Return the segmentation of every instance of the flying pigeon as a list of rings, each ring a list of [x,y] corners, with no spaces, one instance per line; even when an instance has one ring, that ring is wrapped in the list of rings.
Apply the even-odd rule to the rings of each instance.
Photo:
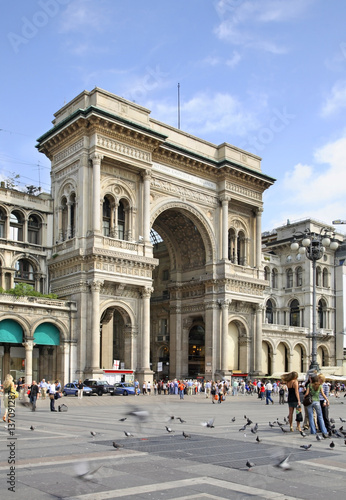
[[[306,445],[301,445],[300,448],[302,448],[306,450],[306,451],[310,449],[312,445],[310,444]]]
[[[202,425],[209,428],[214,428],[214,418],[210,420],[202,423],[201,425]]]
[[[280,468],[284,470],[290,470],[291,468],[291,466],[289,462],[289,458],[291,454],[289,454],[289,455],[278,463],[277,462],[276,467]]]
[[[97,468],[93,470],[89,470],[88,466],[86,462],[82,462],[80,463],[75,465],[76,476],[80,479],[83,480],[89,481],[93,479],[95,475],[103,465],[102,465]]]

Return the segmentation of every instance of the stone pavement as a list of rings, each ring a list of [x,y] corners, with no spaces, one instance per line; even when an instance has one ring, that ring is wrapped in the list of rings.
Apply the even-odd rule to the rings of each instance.
[[[221,404],[214,404],[202,394],[186,396],[182,402],[178,396],[133,396],[123,397],[99,396],[85,397],[81,400],[71,396],[60,399],[55,406],[64,403],[68,405],[68,413],[49,412],[49,400],[39,402],[35,413],[17,403],[12,437],[1,421],[0,426],[0,499],[37,500],[55,499],[78,500],[126,499],[131,500],[186,499],[315,499],[345,500],[346,483],[346,446],[342,437],[318,441],[308,434],[304,439],[299,433],[282,432],[278,426],[269,427],[268,421],[283,420],[288,414],[287,405],[266,405],[254,396],[229,397]],[[331,416],[335,419],[337,429],[343,425],[339,418],[346,418],[346,399],[331,399]],[[149,413],[148,421],[139,421],[128,413],[137,408]],[[277,462],[288,455],[291,469],[286,471],[276,467]],[[250,429],[257,421],[260,443]],[[205,427],[200,423],[214,418],[214,428]],[[253,424],[240,431],[246,422],[244,415],[252,420]],[[299,447],[304,444],[313,444],[308,452]],[[124,431],[132,433],[134,437],[125,437]],[[250,468],[245,464],[249,460],[255,464]],[[114,449],[113,440],[122,447]],[[336,444],[332,450],[329,445],[332,440]],[[191,436],[184,439],[183,431]],[[173,430],[167,433],[166,426]],[[176,417],[186,421],[182,423]]]

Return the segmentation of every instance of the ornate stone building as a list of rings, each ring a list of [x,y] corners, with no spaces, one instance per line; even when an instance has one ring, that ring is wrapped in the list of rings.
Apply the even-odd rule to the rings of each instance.
[[[48,260],[51,290],[63,300],[77,305],[73,329],[68,334],[75,354],[71,355],[73,377],[97,376],[117,358],[125,368],[133,369],[140,380],[150,380],[154,374],[178,377],[203,375],[209,377],[229,374],[233,370],[255,373],[262,372],[262,307],[266,285],[261,260],[261,231],[262,193],[275,182],[261,171],[260,158],[226,143],[217,146],[150,118],[151,111],[96,87],[92,92],[84,91],[56,113],[52,128],[38,139],[38,150],[51,159],[52,197],[54,201],[52,232],[52,250]]]
[[[262,238],[263,246],[263,263],[265,278],[270,285],[266,288],[263,315],[262,373],[267,374],[277,374],[287,371],[307,372],[311,359],[312,300],[313,286],[312,262],[303,254],[290,248],[294,235],[303,233],[307,229],[310,233],[321,234],[324,227],[333,233],[333,227],[313,219],[305,219],[282,226],[269,233],[264,233]],[[343,297],[344,293],[341,287],[337,291],[337,280],[339,265],[336,252],[327,247],[323,256],[316,264],[317,348],[317,362],[324,371],[334,373],[343,363],[343,340],[338,333],[341,327],[336,325],[343,315],[341,306],[336,309],[338,296]],[[335,234],[336,238],[341,245],[343,238],[342,234]]]
[[[70,345],[70,332],[73,327],[73,318],[74,304],[65,301],[31,296],[18,296],[0,293],[0,381],[10,372],[15,378],[26,375],[26,381],[31,383],[32,378],[38,379],[42,373],[48,379],[55,377],[68,378],[72,366]],[[32,196],[6,187],[2,181],[0,189],[0,283],[2,290],[9,290],[20,284],[30,285],[38,292],[47,294],[49,290],[49,272],[47,266],[47,258],[50,254],[52,236],[53,200],[49,195],[43,193],[38,196]]]

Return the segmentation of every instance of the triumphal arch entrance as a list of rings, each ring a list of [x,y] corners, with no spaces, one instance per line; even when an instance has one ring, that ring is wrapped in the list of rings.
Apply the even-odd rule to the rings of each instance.
[[[52,230],[52,253],[48,263],[52,293],[78,304],[72,337],[77,346],[73,364],[76,377],[98,376],[116,360],[126,369],[133,369],[138,379],[197,377],[218,378],[237,370],[248,373],[261,373],[263,291],[266,285],[261,265],[261,230],[262,194],[275,181],[262,173],[259,157],[226,143],[215,145],[151,118],[149,110],[101,89],[81,93],[54,115],[53,128],[39,138],[37,148],[50,158],[54,204],[54,226]]]

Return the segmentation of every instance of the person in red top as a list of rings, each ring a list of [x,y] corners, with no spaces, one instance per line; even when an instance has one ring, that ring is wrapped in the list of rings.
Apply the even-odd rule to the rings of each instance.
[[[183,382],[179,382],[178,385],[179,392],[180,398],[180,399],[184,399],[184,394],[185,386]]]

